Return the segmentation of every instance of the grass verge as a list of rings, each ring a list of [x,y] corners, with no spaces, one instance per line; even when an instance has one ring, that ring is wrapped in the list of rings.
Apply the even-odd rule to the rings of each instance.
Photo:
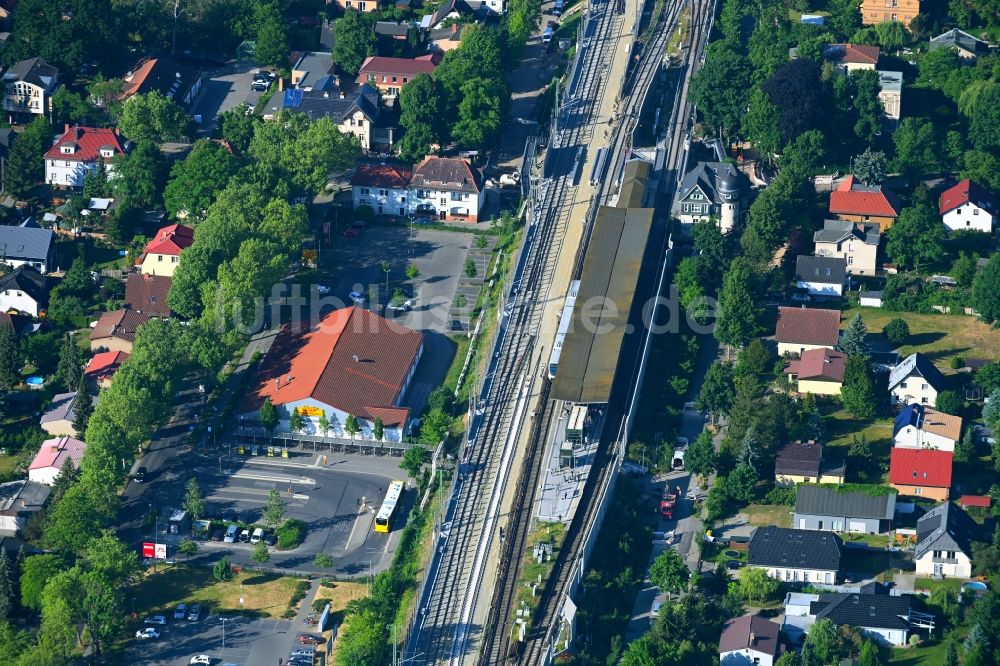
[[[923,314],[885,311],[881,309],[856,307],[844,311],[842,320],[847,323],[857,314],[861,314],[870,332],[879,334],[890,320],[898,318],[907,322],[911,336],[899,349],[903,357],[915,352],[919,352],[929,357],[946,374],[952,372],[948,367],[948,360],[953,356],[976,356],[996,361],[1000,360],[1000,328],[994,328],[971,316],[940,314]]]

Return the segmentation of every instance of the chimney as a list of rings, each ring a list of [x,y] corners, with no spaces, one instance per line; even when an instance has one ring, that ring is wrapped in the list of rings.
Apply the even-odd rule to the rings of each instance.
[[[70,130],[71,126],[69,123],[65,123],[64,126],[64,133],[68,133]]]
[[[329,98],[329,91],[324,91],[323,93],[323,97],[325,98]],[[343,95],[343,93],[341,93],[341,98]]]
[[[275,388],[278,389],[280,388],[280,377],[276,377],[274,381],[275,381]]]
[[[278,77],[278,91],[284,91],[284,81],[282,77]]]
[[[340,100],[341,99],[345,99],[345,93],[342,89],[339,93]]]
[[[750,646],[755,646],[756,644],[756,636],[754,632],[751,632],[749,637],[750,639]]]

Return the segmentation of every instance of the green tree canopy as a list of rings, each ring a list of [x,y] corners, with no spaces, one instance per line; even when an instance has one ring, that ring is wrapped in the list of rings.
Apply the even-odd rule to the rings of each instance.
[[[990,259],[986,266],[979,270],[974,280],[972,290],[972,298],[974,307],[984,321],[991,323],[1000,321],[1000,254],[995,253]]]
[[[837,346],[838,350],[848,355],[857,355],[867,359],[870,355],[871,349],[868,339],[868,329],[860,313],[852,319],[843,333]]]
[[[757,331],[757,312],[755,295],[753,291],[754,275],[748,260],[740,257],[734,259],[725,275],[722,287],[719,294],[718,313],[714,334],[717,339],[724,344],[737,347],[743,346]]]
[[[194,145],[191,151],[183,161],[175,163],[170,172],[169,181],[163,193],[164,204],[171,216],[176,217],[182,213],[200,218],[205,214],[217,195],[226,185],[239,168],[237,160],[226,148],[215,142],[206,140],[199,140]]]
[[[39,158],[51,145],[51,128],[45,117],[39,115],[21,133],[16,135],[10,148],[3,175],[5,187],[16,196],[22,196],[28,193],[35,184],[44,180],[44,160]]]
[[[143,139],[129,154],[115,157],[113,163],[116,177],[110,181],[111,188],[116,196],[139,208],[155,207],[158,203],[166,175],[166,162],[162,153],[156,143]]]
[[[131,97],[124,103],[118,125],[123,134],[134,142],[139,143],[146,141],[160,143],[180,139],[189,133],[190,121],[181,107],[157,91],[139,94]]]
[[[890,258],[901,266],[918,270],[921,266],[939,259],[943,254],[944,250],[942,242],[945,234],[944,227],[936,210],[929,202],[919,202],[903,209],[896,223],[889,229],[886,250]]]
[[[874,375],[865,357],[856,355],[849,356],[846,362],[844,382],[841,391],[841,398],[845,408],[854,416],[858,418],[870,418],[874,415],[877,402],[875,391],[875,382]]]
[[[670,595],[679,593],[685,589],[690,576],[690,572],[684,560],[676,550],[668,549],[660,554],[651,565],[649,574],[650,580],[656,587]]]
[[[751,66],[749,61],[730,45],[723,41],[714,41],[707,47],[704,65],[697,70],[691,82],[691,97],[703,117],[723,136],[730,136],[739,130],[742,119],[746,113],[746,99],[745,92],[751,85]],[[757,125],[754,129],[764,135],[761,125]],[[758,106],[755,110],[759,113],[761,109],[758,99]]]
[[[352,77],[356,77],[366,57],[375,54],[376,36],[374,30],[376,15],[367,12],[349,11],[340,18],[334,21],[334,39],[333,60],[340,70]]]

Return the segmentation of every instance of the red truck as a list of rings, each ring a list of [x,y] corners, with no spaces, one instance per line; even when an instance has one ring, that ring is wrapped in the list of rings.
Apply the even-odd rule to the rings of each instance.
[[[667,490],[662,497],[660,501],[659,512],[662,518],[672,519],[672,515],[677,499],[677,495]]]

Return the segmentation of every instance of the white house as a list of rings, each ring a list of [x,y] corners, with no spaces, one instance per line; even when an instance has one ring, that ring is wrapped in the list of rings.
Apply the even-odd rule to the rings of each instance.
[[[804,530],[767,526],[755,528],[748,546],[748,565],[765,570],[770,577],[783,581],[832,585],[836,583],[840,567],[842,543],[836,534],[824,531]]]
[[[454,221],[477,222],[479,212],[486,201],[480,172],[472,167],[468,161],[460,158],[447,158],[427,156],[418,164],[414,166],[409,188],[409,213],[414,214],[429,214],[441,220]]]
[[[920,404],[911,403],[905,406],[895,419],[894,430],[894,446],[904,448],[927,448],[953,452],[961,436],[962,418],[945,413]]]
[[[891,404],[911,404],[932,405],[936,403],[938,393],[943,390],[946,384],[945,379],[941,372],[934,366],[932,362],[920,353],[913,353],[905,359],[890,372],[888,387],[891,395]]]
[[[810,295],[828,297],[842,297],[847,275],[847,260],[841,257],[825,257],[806,255],[798,255],[796,262],[795,280],[798,288],[807,290]]]
[[[0,225],[0,263],[15,268],[26,265],[36,270],[43,275],[54,270],[56,259],[56,252],[54,238],[54,234],[51,230],[28,226],[14,226]]]
[[[85,442],[72,437],[64,436],[44,441],[29,467],[29,481],[52,486],[68,460],[72,460],[74,467],[78,470],[86,447]]]
[[[951,502],[945,502],[928,511],[917,521],[917,542],[914,553],[917,576],[926,576],[968,578],[972,576],[972,541],[981,540],[978,535],[979,527],[965,511]]]
[[[906,595],[891,596],[881,585],[875,589],[866,585],[861,592],[812,594],[791,592],[786,595],[784,623],[782,629],[790,639],[797,642],[808,633],[817,620],[828,619],[836,626],[855,626],[864,634],[882,645],[903,646],[907,643],[911,620],[910,597]]]
[[[942,193],[939,207],[943,222],[949,231],[971,230],[989,233],[993,232],[997,213],[992,193],[985,188],[969,179],[965,179]]]
[[[3,109],[8,112],[41,115],[50,112],[51,98],[59,86],[58,70],[38,57],[19,62],[10,67],[3,75],[4,92]]]
[[[0,278],[0,311],[6,312],[14,311],[37,317],[44,312],[48,305],[49,289],[47,279],[31,266],[21,265],[10,273]]]
[[[719,648],[720,666],[772,666],[780,652],[779,625],[757,615],[746,615],[726,621],[720,637]]]
[[[124,144],[116,132],[110,129],[77,126],[71,127],[67,125],[64,133],[45,154],[45,182],[51,185],[78,188],[83,186],[86,175],[97,170],[99,162],[104,162],[108,170],[108,177],[113,176],[112,158],[125,153]]]
[[[680,192],[673,214],[684,225],[713,220],[717,221],[723,233],[728,233],[731,229],[740,224],[745,216],[749,206],[750,184],[748,178],[733,165],[725,162],[698,162],[694,168],[685,175],[680,187]]]
[[[403,165],[384,163],[363,163],[358,165],[351,181],[353,205],[356,209],[363,204],[369,206],[378,214],[405,217],[409,212],[409,185],[413,170]]]
[[[32,514],[43,509],[46,501],[51,490],[49,486],[33,482],[27,479],[20,479],[15,481],[0,484],[0,536],[15,536],[19,530],[23,529]]]

